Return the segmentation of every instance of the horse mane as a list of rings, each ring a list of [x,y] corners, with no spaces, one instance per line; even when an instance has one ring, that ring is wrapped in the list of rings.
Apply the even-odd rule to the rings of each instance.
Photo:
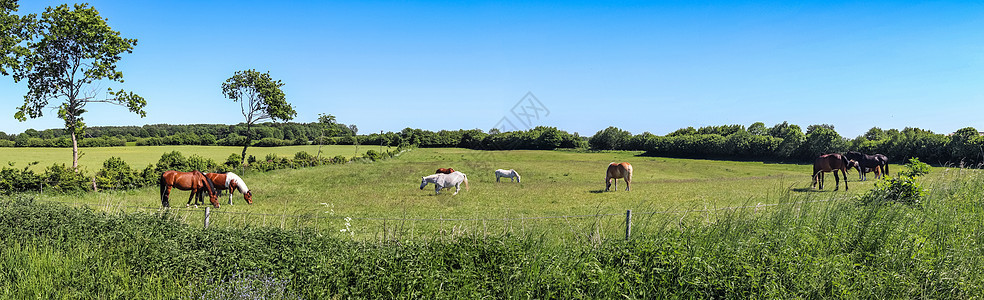
[[[193,171],[203,176],[210,193],[211,193],[210,197],[213,195],[217,195],[217,192],[211,180],[206,176],[205,176],[203,172],[197,170]]]

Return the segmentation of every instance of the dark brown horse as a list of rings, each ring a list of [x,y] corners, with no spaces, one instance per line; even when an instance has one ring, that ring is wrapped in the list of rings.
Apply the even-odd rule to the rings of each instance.
[[[845,156],[835,153],[822,155],[815,160],[812,177],[812,186],[817,186],[819,181],[819,189],[823,189],[825,172],[832,172],[835,178],[835,191],[839,189],[839,184],[840,180],[837,173],[838,170],[842,172],[844,176],[845,190],[848,190],[847,179],[847,170],[855,165],[856,162],[848,160]]]
[[[190,190],[191,194],[189,197],[189,205],[199,191],[204,190],[209,194],[210,201],[217,209],[219,206],[217,199],[217,192],[211,180],[209,180],[201,171],[181,172],[171,170],[163,173],[159,179],[161,198],[163,207],[169,207],[169,199],[171,188],[174,187],[180,190]]]
[[[454,172],[456,171],[452,168],[438,168],[435,173],[449,174]]]
[[[849,160],[855,161],[858,163],[855,167],[859,173],[859,179],[862,181],[866,180],[866,174],[869,169],[875,171],[877,178],[881,178],[883,174],[888,172],[888,160],[885,155],[879,154],[869,155],[854,151],[845,152],[844,156]]]
[[[631,180],[632,174],[632,167],[629,163],[625,162],[619,163],[612,162],[608,167],[606,173],[606,187],[605,191],[608,191],[612,184],[615,183],[615,189],[617,192],[617,179],[624,178],[626,185],[626,191],[629,191],[630,187]]]

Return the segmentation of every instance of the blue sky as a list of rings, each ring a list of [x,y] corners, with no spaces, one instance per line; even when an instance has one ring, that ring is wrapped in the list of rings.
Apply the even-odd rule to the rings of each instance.
[[[321,112],[335,115],[339,122],[358,125],[361,133],[396,131],[406,127],[429,129],[492,129],[530,91],[551,112],[533,122],[587,135],[613,125],[637,134],[646,131],[662,135],[682,127],[764,122],[768,126],[785,121],[802,126],[825,123],[834,125],[841,135],[852,138],[875,126],[885,128],[917,127],[944,134],[969,126],[984,130],[984,4],[969,2],[648,2],[511,2],[361,1],[357,3],[324,1],[89,1],[125,37],[139,39],[133,53],[123,56],[124,85],[105,83],[98,87],[123,87],[147,98],[147,117],[142,119],[120,107],[93,103],[85,117],[89,126],[110,125],[242,123],[238,104],[222,97],[220,84],[237,70],[256,69],[283,81],[285,93],[298,112],[295,122],[313,122]],[[16,134],[27,128],[60,128],[63,124],[53,111],[40,118],[21,123],[12,118],[27,88],[4,76],[0,82],[0,130]],[[21,1],[20,13],[38,13],[63,1]]]

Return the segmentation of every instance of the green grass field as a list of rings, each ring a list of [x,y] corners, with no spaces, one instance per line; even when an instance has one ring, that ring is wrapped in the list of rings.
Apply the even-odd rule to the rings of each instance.
[[[396,158],[374,163],[355,163],[261,173],[242,174],[254,194],[254,205],[245,205],[239,193],[234,199],[236,205],[222,205],[211,218],[215,226],[275,225],[284,227],[305,226],[334,231],[346,228],[342,218],[349,217],[348,229],[363,237],[373,237],[399,226],[424,234],[453,231],[559,231],[578,234],[593,230],[585,227],[595,226],[607,234],[615,234],[623,223],[625,210],[633,210],[639,218],[653,212],[707,210],[738,206],[773,204],[792,194],[804,195],[810,199],[846,199],[870,189],[874,181],[858,182],[856,172],[849,173],[851,190],[833,192],[833,178],[828,173],[826,190],[809,189],[811,165],[641,157],[638,152],[507,151],[480,151],[464,149],[413,149]],[[45,195],[44,200],[110,206],[114,209],[131,210],[130,206],[160,207],[157,188],[147,188],[133,191],[94,193],[80,195]],[[447,190],[435,196],[432,184],[419,190],[420,177],[431,174],[439,167],[450,167],[468,174],[469,188],[454,196]],[[634,164],[633,190],[624,192],[624,182],[619,181],[617,192],[604,192],[604,172],[608,162],[625,161]],[[496,184],[493,171],[498,168],[518,170],[522,177],[522,183],[504,181]],[[174,190],[171,199],[172,207],[183,208],[189,192]],[[202,209],[182,209],[189,223],[202,222]],[[189,147],[185,154],[228,151],[222,147]],[[256,149],[293,153],[300,147]],[[353,148],[333,147],[330,153],[352,152]]]
[[[102,167],[102,163],[112,156],[121,158],[134,168],[141,169],[152,163],[156,163],[164,152],[178,151],[187,157],[194,154],[211,159],[219,163],[224,162],[230,154],[241,154],[242,147],[222,146],[127,146],[125,147],[111,147],[79,148],[82,153],[79,162],[81,167],[90,172],[94,172]],[[64,164],[70,166],[72,162],[72,150],[68,148],[1,148],[0,153],[0,163],[4,162],[13,163],[15,167],[24,167],[33,162],[39,163],[31,167],[32,170],[41,171],[55,163]],[[247,151],[247,155],[253,155],[260,159],[271,153],[280,156],[293,157],[296,152],[305,151],[314,156],[318,153],[318,145],[302,146],[270,147],[250,147]],[[370,149],[380,151],[380,146],[362,146],[358,147],[349,145],[330,145],[322,147],[322,156],[332,157],[339,155],[346,157],[360,156]]]
[[[871,189],[875,182],[857,182],[852,172],[849,191],[810,190],[809,165],[641,157],[632,152],[509,151],[490,152],[455,149],[416,149],[384,161],[243,174],[256,195],[254,206],[238,204],[214,209],[211,228],[201,229],[202,208],[160,209],[156,189],[66,195],[17,195],[0,197],[0,298],[226,298],[259,291],[273,298],[516,298],[660,299],[678,298],[975,298],[984,290],[982,261],[984,238],[979,201],[984,195],[983,174],[975,169],[936,168],[918,180],[927,192],[916,205],[899,204],[883,194],[868,202],[852,198]],[[439,167],[453,167],[469,174],[471,189],[456,196],[418,189],[420,177]],[[629,161],[636,167],[634,191],[603,192],[602,172],[609,161]],[[495,183],[492,169],[513,167],[523,175],[523,183]],[[627,242],[622,236],[625,209],[633,209],[633,236]],[[171,204],[178,208],[188,192],[176,192]]]

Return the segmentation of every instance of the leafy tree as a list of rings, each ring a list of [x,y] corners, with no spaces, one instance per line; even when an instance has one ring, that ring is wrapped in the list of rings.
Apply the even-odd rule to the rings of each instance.
[[[766,128],[764,123],[760,122],[756,122],[752,124],[747,128],[748,132],[753,135],[767,135],[768,133],[768,129]]]
[[[243,116],[246,120],[246,140],[242,153],[242,157],[246,158],[246,152],[253,138],[251,130],[252,126],[261,120],[270,120],[274,121],[278,119],[286,121],[293,119],[297,114],[293,107],[287,102],[285,95],[281,88],[284,84],[279,80],[273,80],[269,73],[261,73],[251,69],[237,72],[222,84],[223,93],[227,98],[240,103]],[[245,165],[245,160],[241,163]]]
[[[112,30],[95,9],[84,4],[75,4],[73,8],[63,5],[53,8],[49,6],[31,30],[33,34],[27,43],[27,52],[23,59],[23,65],[14,68],[14,81],[27,78],[29,91],[24,98],[24,103],[15,114],[15,118],[21,121],[42,116],[44,108],[53,100],[64,100],[58,107],[58,117],[64,120],[67,131],[71,134],[73,147],[73,169],[78,170],[78,141],[84,133],[85,125],[82,115],[87,111],[84,107],[91,103],[108,103],[126,107],[132,112],[144,117],[145,99],[131,92],[108,90],[105,96],[100,96],[92,85],[96,82],[104,79],[123,83],[123,74],[115,68],[122,52],[131,53],[138,40],[122,38],[119,32]]]
[[[627,147],[632,137],[631,133],[613,126],[612,126],[598,132],[589,139],[589,144],[592,149],[599,150],[620,150]]]
[[[793,157],[803,143],[805,142],[806,138],[798,125],[790,124],[784,121],[783,123],[777,124],[772,127],[768,130],[768,135],[773,137],[782,139],[775,152],[780,156],[786,158]]]
[[[842,152],[847,149],[847,141],[834,130],[832,125],[826,124],[820,125],[810,125],[806,134],[806,139],[801,148],[801,153],[804,159],[814,158],[819,155],[829,153]]]
[[[981,155],[981,150],[975,142],[976,139],[979,135],[978,131],[972,127],[966,127],[956,131],[955,133],[950,136],[950,141],[948,144],[951,158],[956,161],[961,161],[966,160],[970,162],[975,162]]]
[[[689,127],[685,128],[681,128],[677,130],[666,135],[668,137],[697,134],[697,130],[692,127]]]
[[[886,139],[888,138],[888,134],[885,131],[878,127],[873,127],[867,131],[863,136],[864,137],[868,140],[872,141],[876,141]]]

